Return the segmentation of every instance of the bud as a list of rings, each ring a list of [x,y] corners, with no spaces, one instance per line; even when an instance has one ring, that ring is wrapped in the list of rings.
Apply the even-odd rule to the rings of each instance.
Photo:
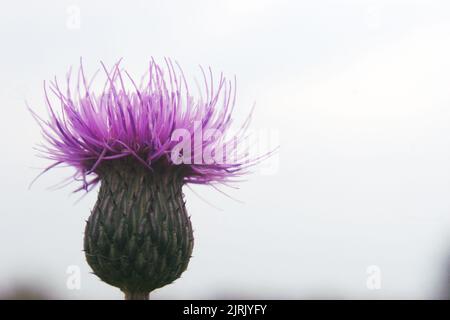
[[[106,283],[118,287],[125,293],[126,299],[147,299],[151,291],[173,282],[186,270],[193,248],[193,233],[190,220],[187,214],[182,192],[183,180],[178,171],[163,173],[150,171],[141,164],[132,160],[123,160],[106,164],[99,168],[101,183],[97,201],[85,229],[84,247],[87,261],[97,276]]]

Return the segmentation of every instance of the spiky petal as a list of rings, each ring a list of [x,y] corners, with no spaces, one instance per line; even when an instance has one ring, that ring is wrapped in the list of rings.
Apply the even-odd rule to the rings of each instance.
[[[221,74],[216,84],[210,68],[208,73],[202,69],[203,79],[203,93],[194,98],[181,68],[166,58],[164,67],[151,60],[147,74],[139,87],[126,71],[121,70],[118,62],[110,71],[102,64],[106,78],[103,91],[97,94],[91,89],[95,83],[94,78],[88,82],[81,64],[78,74],[77,90],[71,90],[69,73],[65,92],[62,91],[56,80],[50,83],[49,88],[44,84],[46,100],[49,112],[49,120],[44,120],[33,112],[41,126],[44,137],[47,143],[39,148],[42,154],[54,162],[45,171],[62,164],[73,166],[76,170],[73,179],[84,182],[79,189],[87,189],[99,182],[98,169],[104,163],[127,157],[134,158],[150,170],[168,170],[177,165],[182,167],[181,172],[185,183],[207,184],[231,181],[241,175],[261,158],[251,158],[246,150],[242,147],[250,117],[231,135],[232,114],[236,95],[235,85]],[[179,130],[184,130],[192,142],[190,154],[183,154],[183,163],[175,164],[173,160],[174,149],[179,145],[173,134]],[[219,155],[221,161],[213,161],[205,162],[202,153],[206,149],[211,154]],[[199,141],[197,136],[209,131],[219,132],[221,136],[213,136]],[[55,97],[59,107],[54,102]]]

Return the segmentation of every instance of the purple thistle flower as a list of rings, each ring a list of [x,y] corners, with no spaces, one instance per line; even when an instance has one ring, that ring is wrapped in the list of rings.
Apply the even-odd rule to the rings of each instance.
[[[232,137],[224,141],[232,123],[231,117],[236,97],[235,82],[227,81],[221,73],[218,83],[214,83],[213,76],[210,68],[208,76],[202,67],[204,92],[197,100],[192,96],[182,70],[176,62],[176,68],[171,60],[165,59],[165,69],[151,60],[146,81],[138,87],[127,71],[120,70],[118,61],[110,71],[101,63],[107,79],[101,94],[95,94],[91,89],[93,79],[88,83],[81,64],[78,74],[77,92],[73,93],[70,89],[70,72],[67,81],[65,94],[60,88],[56,80],[50,83],[50,90],[58,100],[60,112],[51,104],[48,89],[44,83],[45,96],[49,112],[49,120],[45,121],[32,111],[40,125],[47,144],[40,147],[39,151],[47,158],[55,162],[43,171],[65,164],[75,168],[74,180],[83,182],[83,186],[76,190],[89,190],[101,180],[97,172],[105,163],[128,157],[140,162],[150,170],[168,171],[175,170],[181,173],[185,183],[201,184],[224,183],[229,182],[246,173],[248,168],[269,155],[251,158],[246,150],[240,150],[252,113]],[[198,144],[196,135],[211,131],[222,134],[214,139],[202,139]],[[174,136],[178,129],[188,134],[188,140],[181,144]],[[203,153],[207,149],[215,161],[219,157],[219,161],[206,163],[203,158]],[[125,87],[127,80],[133,89],[130,93]],[[177,156],[182,157],[182,163],[176,161]],[[179,150],[185,154],[174,154]]]
[[[181,68],[167,59],[163,68],[151,60],[145,82],[138,86],[126,71],[121,71],[117,62],[110,71],[102,64],[107,79],[100,94],[95,94],[92,89],[94,78],[88,82],[81,64],[78,74],[77,89],[74,94],[71,90],[69,73],[65,93],[61,90],[56,80],[48,86],[60,106],[52,105],[47,87],[44,83],[45,96],[49,112],[49,120],[44,120],[32,111],[42,129],[46,144],[39,149],[45,157],[53,161],[41,174],[59,165],[68,165],[77,169],[72,180],[82,181],[82,186],[76,190],[89,190],[100,182],[98,198],[86,225],[84,240],[84,249],[87,261],[97,276],[105,282],[121,289],[125,294],[126,299],[148,299],[150,292],[176,280],[187,267],[193,250],[193,230],[186,210],[182,187],[188,183],[203,184],[228,183],[243,175],[250,167],[271,154],[267,153],[259,157],[251,158],[246,150],[241,148],[245,141],[251,113],[232,137],[226,135],[231,129],[233,109],[236,95],[235,83],[226,80],[221,74],[218,82],[214,82],[210,68],[208,74],[203,70],[203,93],[196,98],[192,96]],[[131,87],[131,91],[126,90],[126,82]]]

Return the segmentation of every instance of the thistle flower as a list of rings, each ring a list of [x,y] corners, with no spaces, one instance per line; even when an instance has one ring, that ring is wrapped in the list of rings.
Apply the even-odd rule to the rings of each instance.
[[[45,120],[32,111],[41,128],[46,143],[39,148],[42,155],[54,162],[42,172],[60,165],[68,165],[75,168],[75,173],[69,180],[82,182],[76,191],[88,191],[100,182],[98,198],[86,225],[84,240],[84,248],[87,261],[97,276],[105,282],[121,289],[125,294],[126,299],[148,299],[150,292],[176,280],[186,269],[193,250],[193,235],[191,223],[186,211],[182,187],[187,184],[226,184],[246,173],[248,168],[269,155],[253,158],[245,150],[240,150],[251,115],[230,138],[226,137],[232,123],[231,113],[235,104],[236,92],[234,83],[225,79],[222,74],[216,84],[210,68],[207,74],[202,68],[203,80],[203,91],[196,98],[192,95],[182,69],[167,58],[162,66],[151,60],[147,73],[139,86],[126,71],[121,70],[118,61],[110,71],[102,64],[106,79],[103,90],[98,95],[91,90],[95,77],[88,82],[81,63],[78,73],[77,89],[74,94],[71,89],[69,72],[65,93],[61,90],[56,78],[48,87],[58,102],[59,108],[52,104],[47,86],[44,87],[49,120]]]

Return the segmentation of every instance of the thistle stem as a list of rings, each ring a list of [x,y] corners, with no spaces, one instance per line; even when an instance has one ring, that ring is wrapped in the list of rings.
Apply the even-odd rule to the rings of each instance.
[[[133,292],[125,291],[125,300],[149,300],[149,293],[145,292]]]

